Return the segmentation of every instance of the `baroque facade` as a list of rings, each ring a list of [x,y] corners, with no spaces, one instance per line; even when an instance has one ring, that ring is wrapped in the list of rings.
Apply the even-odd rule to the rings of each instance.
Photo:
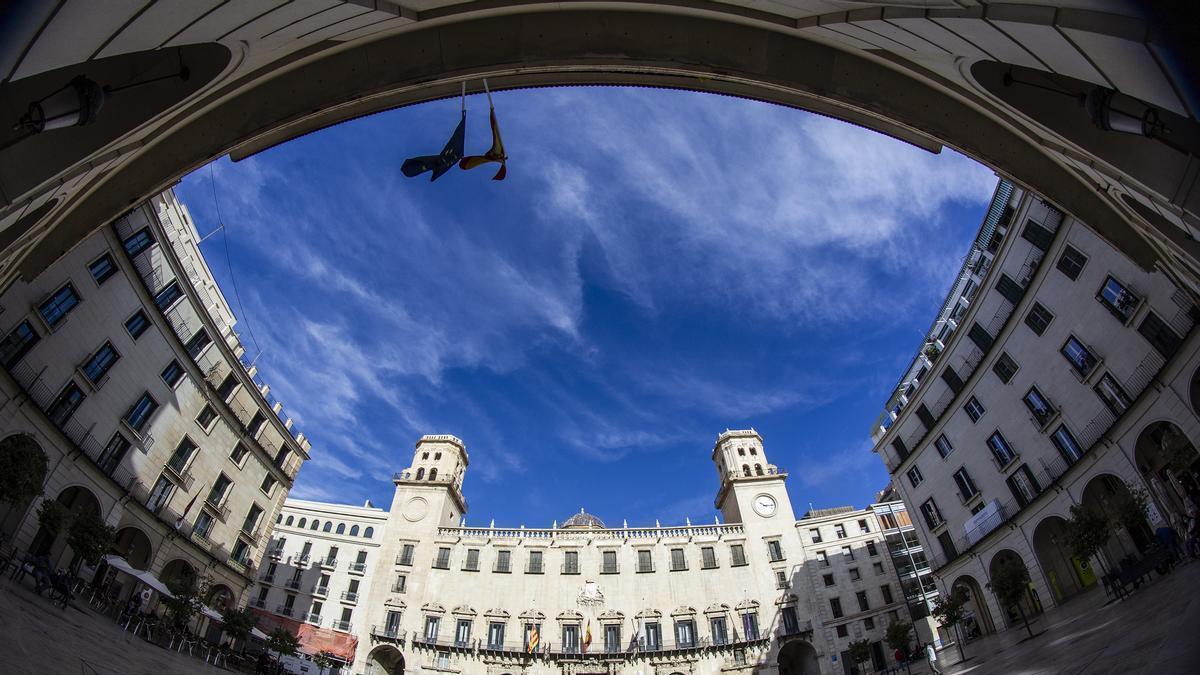
[[[465,444],[453,435],[426,435],[417,442],[410,467],[394,475],[395,491],[390,508],[356,507],[292,500],[285,504],[269,556],[278,566],[264,569],[255,604],[279,619],[307,623],[300,635],[313,637],[313,646],[334,644],[354,673],[379,675],[405,672],[506,673],[716,674],[725,672],[848,673],[847,648],[852,639],[873,642],[872,659],[884,663],[883,633],[890,620],[910,620],[888,539],[904,527],[888,527],[878,513],[903,513],[903,503],[817,511],[796,519],[785,483],[788,474],[769,462],[757,431],[722,432],[711,453],[719,480],[715,504],[722,516],[714,524],[646,527],[610,526],[582,511],[548,528],[467,527],[462,486],[469,460]],[[366,562],[365,570],[348,566],[342,561]]]
[[[29,504],[0,509],[0,529],[17,549],[49,553],[53,565],[67,567],[75,558],[63,535],[54,536],[39,527],[38,508],[43,499],[55,499],[73,511],[89,511],[117,530],[116,551],[133,567],[163,578],[199,572],[212,578],[210,605],[237,603],[252,584],[274,520],[310,447],[246,360],[233,315],[199,250],[197,232],[186,210],[170,190],[139,205],[113,223],[94,232],[33,279],[12,284],[0,298],[0,367],[0,439],[19,434],[31,437],[47,458],[48,473],[41,496]]]
[[[967,633],[989,633],[1020,622],[1019,613],[1036,614],[1096,585],[1103,573],[1144,552],[1153,540],[1153,530],[1166,524],[1183,533],[1188,502],[1200,499],[1197,480],[1200,459],[1193,441],[1200,438],[1200,356],[1194,329],[1197,311],[1192,301],[1161,269],[1143,270],[1087,226],[1030,193],[1002,179],[971,250],[922,347],[873,428],[874,450],[886,464],[897,492],[915,513],[918,534],[944,590],[964,590],[972,600]],[[1066,547],[1064,529],[1074,507],[1113,514],[1143,493],[1148,500],[1145,521],[1116,527],[1111,539],[1092,560],[1079,559]],[[989,589],[991,575],[1006,561],[1026,566],[1032,582],[1019,607],[1003,607]]]

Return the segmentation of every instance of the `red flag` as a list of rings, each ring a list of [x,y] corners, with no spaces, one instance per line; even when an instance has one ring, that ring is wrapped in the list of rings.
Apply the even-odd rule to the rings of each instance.
[[[181,529],[185,518],[194,504],[199,493],[199,490],[187,504],[184,511],[177,519],[175,525],[176,530]]]

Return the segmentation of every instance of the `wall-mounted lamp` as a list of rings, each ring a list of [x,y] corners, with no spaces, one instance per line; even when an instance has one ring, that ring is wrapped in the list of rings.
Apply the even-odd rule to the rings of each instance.
[[[20,119],[15,128],[34,133],[73,126],[83,126],[93,122],[105,100],[105,91],[99,84],[83,75],[78,75],[63,87],[40,100],[30,103],[27,111]]]
[[[1097,86],[1081,97],[1081,103],[1094,124],[1104,130],[1139,135],[1147,137],[1160,137],[1167,128],[1160,118],[1157,109],[1141,101],[1108,88]]]

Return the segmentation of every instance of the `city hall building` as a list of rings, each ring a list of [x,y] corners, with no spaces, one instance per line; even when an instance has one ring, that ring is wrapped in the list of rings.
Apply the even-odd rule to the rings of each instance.
[[[303,651],[332,650],[357,673],[377,675],[420,672],[480,675],[523,674],[717,675],[721,673],[849,673],[848,644],[867,639],[875,667],[892,664],[882,638],[889,621],[911,619],[908,603],[922,600],[918,576],[929,573],[902,502],[821,510],[796,518],[785,483],[788,475],[768,460],[761,437],[754,429],[720,433],[710,456],[717,474],[715,504],[722,516],[714,523],[643,527],[607,524],[583,511],[542,528],[464,526],[467,504],[462,485],[470,461],[465,443],[452,435],[428,435],[417,441],[411,465],[394,476],[395,493],[388,509],[289,500],[283,507],[252,603],[267,621],[288,626],[304,637]],[[924,570],[899,567],[911,563],[915,552]]]
[[[1190,296],[1161,269],[1142,269],[1084,224],[1010,182],[1001,179],[980,230],[924,342],[872,430],[875,451],[886,464],[896,490],[916,514],[917,533],[943,590],[964,590],[972,600],[968,632],[990,633],[1020,623],[1019,613],[1036,614],[1096,585],[1103,572],[1143,553],[1153,541],[1153,531],[1164,524],[1184,532],[1187,503],[1200,501],[1197,481],[1200,459],[1194,442],[1200,437],[1200,354],[1194,328],[1198,312]],[[1110,514],[1140,492],[1149,499],[1145,522],[1115,527],[1111,538],[1093,560],[1079,559],[1066,546],[1064,528],[1074,506]],[[990,590],[990,579],[1002,561],[1014,561],[1027,567],[1032,585],[1018,607],[1002,607]]]

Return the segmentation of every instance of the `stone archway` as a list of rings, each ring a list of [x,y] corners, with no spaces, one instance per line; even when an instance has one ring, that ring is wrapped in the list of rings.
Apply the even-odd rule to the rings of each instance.
[[[1131,528],[1120,524],[1113,525],[1110,538],[1100,550],[1103,564],[1109,569],[1115,569],[1121,560],[1130,557],[1136,557],[1152,543],[1153,537],[1149,524],[1144,521]],[[1111,515],[1115,512],[1121,500],[1130,498],[1131,494],[1129,488],[1123,480],[1111,474],[1099,474],[1091,479],[1086,485],[1082,494],[1081,503],[1082,508],[1095,512]]]
[[[780,675],[817,675],[821,672],[815,649],[811,643],[800,639],[793,639],[785,644],[779,653],[778,662]]]
[[[152,557],[153,549],[149,537],[139,528],[132,526],[125,526],[118,531],[113,548],[117,554],[122,556],[133,567],[140,570],[148,570]]]
[[[996,629],[991,612],[988,607],[986,599],[978,582],[971,575],[962,575],[955,580],[951,586],[951,592],[964,592],[967,596],[967,604],[970,615],[963,628],[963,639],[969,640],[976,636],[994,633]]]
[[[1080,559],[1072,554],[1066,543],[1066,521],[1060,516],[1049,516],[1041,521],[1034,530],[1033,539],[1034,553],[1045,575],[1057,605],[1096,583],[1096,576],[1089,561]]]
[[[40,524],[29,550],[34,553],[43,553],[48,556],[52,567],[61,567],[70,561],[64,559],[68,549],[66,540],[69,523],[65,522],[53,533]],[[82,514],[100,515],[101,507],[98,498],[86,487],[76,485],[65,488],[54,500],[71,516]],[[39,512],[35,511],[33,517],[37,518]]]
[[[223,584],[216,584],[211,587],[205,599],[205,604],[220,613],[226,609],[232,607],[235,603],[235,594],[229,587]]]
[[[1164,517],[1181,533],[1186,526],[1187,511],[1186,504],[1189,499],[1194,503],[1200,503],[1200,486],[1192,476],[1200,467],[1200,453],[1179,427],[1170,421],[1159,421],[1148,426],[1138,435],[1134,450],[1134,462],[1149,487],[1150,495]]]
[[[1043,610],[1042,602],[1033,586],[1031,573],[1029,586],[1018,604],[1010,607],[1002,607],[1008,627],[1023,625],[1021,614],[1022,611],[1027,619],[1039,615]],[[994,555],[989,566],[989,579],[995,575],[1000,566],[1007,563],[1014,562],[1029,571],[1024,559],[1018,554],[1010,549],[1003,549]]]
[[[369,653],[366,660],[366,675],[403,675],[405,663],[402,653],[396,647],[389,645],[380,645]]]
[[[197,574],[195,567],[186,560],[177,558],[170,561],[162,568],[162,572],[158,575],[162,582],[169,585],[172,580],[190,577],[194,578]]]

